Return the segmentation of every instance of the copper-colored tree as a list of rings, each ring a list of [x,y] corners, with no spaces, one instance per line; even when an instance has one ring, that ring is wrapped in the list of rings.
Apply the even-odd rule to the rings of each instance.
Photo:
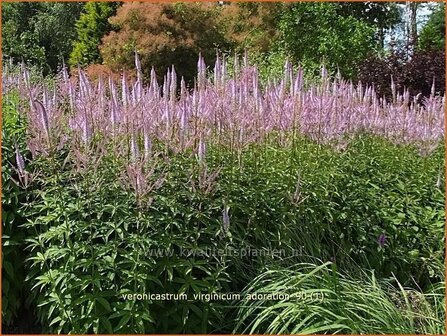
[[[112,23],[120,27],[118,31],[112,32],[103,38],[100,50],[105,65],[116,71],[134,68],[134,52],[137,51],[140,57],[144,75],[148,75],[152,66],[154,66],[158,76],[162,76],[170,66],[174,65],[178,74],[184,76],[186,80],[191,80],[197,70],[197,59],[200,52],[205,57],[205,61],[209,64],[213,63],[216,55],[216,49],[227,50],[231,47],[231,42],[226,38],[224,30],[218,25],[219,17],[223,9],[216,3],[189,3],[185,4],[141,3],[125,3],[118,11],[116,16],[110,19]]]

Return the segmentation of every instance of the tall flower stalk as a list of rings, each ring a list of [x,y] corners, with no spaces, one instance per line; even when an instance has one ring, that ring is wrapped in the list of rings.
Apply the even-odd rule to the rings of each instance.
[[[103,148],[114,148],[118,155],[128,156],[129,162],[142,156],[147,160],[151,155],[153,144],[163,145],[167,152],[196,153],[200,163],[206,161],[205,149],[215,144],[228,147],[238,156],[248,146],[275,138],[284,146],[293,145],[296,137],[307,137],[321,143],[333,143],[336,148],[342,149],[356,133],[369,133],[386,138],[396,143],[418,145],[422,154],[430,153],[444,138],[444,121],[445,97],[433,94],[420,103],[409,99],[408,91],[398,92],[394,89],[392,102],[377,96],[373,87],[360,83],[356,85],[339,77],[331,78],[323,66],[321,70],[322,78],[318,83],[306,82],[301,68],[295,69],[288,60],[285,65],[283,79],[260,81],[258,68],[250,64],[245,54],[241,63],[235,55],[234,70],[230,77],[227,72],[227,60],[219,55],[213,68],[213,76],[207,76],[207,67],[202,56],[198,61],[198,72],[194,87],[187,88],[183,79],[178,84],[176,68],[169,69],[161,86],[152,68],[147,85],[143,85],[143,75],[140,62],[136,54],[137,80],[132,80],[123,73],[120,83],[116,83],[112,78],[100,79],[98,83],[93,84],[81,68],[75,77],[70,77],[64,67],[53,91],[44,84],[34,84],[29,79],[29,71],[23,65],[20,72],[8,71],[8,65],[3,73],[4,93],[16,89],[30,105],[29,116],[30,150],[34,153],[50,153],[52,143],[60,147],[66,144],[78,154],[83,145],[86,149],[95,138],[95,146]],[[67,110],[65,102],[70,102]]]

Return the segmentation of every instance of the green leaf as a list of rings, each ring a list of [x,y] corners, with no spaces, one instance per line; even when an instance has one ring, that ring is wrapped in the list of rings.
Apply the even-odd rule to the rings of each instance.
[[[13,267],[11,263],[12,262],[7,261],[3,261],[3,266],[8,276],[12,279],[14,279],[14,272]]]
[[[127,312],[123,312],[122,317],[118,324],[115,328],[114,331],[115,333],[121,330],[129,321],[131,317],[131,313],[126,311]]]
[[[112,310],[108,301],[102,297],[97,297],[94,299],[102,305],[100,306],[102,306],[107,310],[105,311],[110,311]]]
[[[107,333],[111,334],[113,333],[113,329],[111,324],[108,318],[106,317],[101,317],[100,320],[100,324],[104,327],[107,332]]]

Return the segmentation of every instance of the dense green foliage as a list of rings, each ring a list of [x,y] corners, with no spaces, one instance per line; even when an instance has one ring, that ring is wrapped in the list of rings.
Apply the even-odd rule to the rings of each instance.
[[[317,70],[323,61],[335,72],[338,68],[345,77],[351,78],[356,74],[357,64],[368,55],[379,49],[383,43],[384,33],[398,22],[399,16],[396,6],[387,4],[367,5],[363,4],[353,5],[333,3],[298,3],[294,4],[274,3],[270,4],[256,3],[225,4],[221,9],[217,6],[201,6],[199,11],[194,6],[149,4],[125,4],[112,20],[117,24],[117,29],[105,38],[101,51],[106,64],[115,70],[132,67],[129,55],[137,48],[142,58],[142,64],[154,65],[163,71],[178,58],[182,60],[190,58],[202,52],[207,60],[213,60],[207,54],[217,48],[223,51],[249,51],[271,74],[279,71],[286,57],[312,70]],[[182,67],[176,66],[179,71],[195,72],[195,64],[181,63]],[[183,57],[176,57],[178,51]],[[157,29],[164,25],[165,30]],[[159,15],[160,11],[166,15]]]
[[[355,2],[344,2],[317,3],[309,2],[284,5],[280,10],[273,25],[280,33],[272,44],[271,55],[266,58],[267,67],[281,68],[278,63],[283,63],[285,57],[289,57],[294,63],[301,63],[305,67],[307,74],[311,76],[317,71],[323,61],[332,72],[340,71],[344,78],[356,78],[359,63],[370,55],[375,55],[384,48],[385,34],[393,29],[400,20],[400,11],[394,3]]]
[[[419,43],[419,48],[427,50],[434,49],[445,50],[445,3],[439,3],[434,11],[431,15],[427,23],[423,28],[420,34]]]
[[[282,34],[282,39],[286,53],[291,55],[295,63],[300,62],[307,68],[319,69],[319,65],[323,62],[334,71],[339,68],[342,74],[347,77],[352,76],[358,63],[377,47],[374,38],[374,28],[364,22],[351,16],[342,16],[337,13],[337,5],[329,3],[298,3],[292,5],[284,13],[280,21],[279,27]]]
[[[363,2],[342,2],[338,3],[337,11],[340,15],[347,16],[351,16],[364,22],[375,28],[375,37],[382,49],[384,46],[385,34],[393,29],[402,20],[401,15],[401,11],[396,3],[388,2],[372,2],[367,1]]]
[[[281,67],[287,57],[306,66],[306,73],[312,76],[323,60],[333,72],[340,70],[343,77],[355,79],[358,74],[358,64],[367,57],[381,55],[386,51],[385,39],[403,20],[402,7],[394,3],[376,3],[372,2],[356,3],[255,3],[193,4],[124,4],[119,12],[120,2],[89,2],[84,3],[6,3],[2,10],[3,32],[2,54],[17,61],[23,60],[40,67],[46,72],[55,72],[62,59],[66,61],[73,67],[104,63],[104,67],[113,71],[133,68],[132,55],[136,49],[140,53],[145,74],[154,66],[162,74],[172,63],[187,79],[191,79],[196,69],[196,64],[187,60],[196,59],[200,52],[211,65],[217,48],[222,52],[242,52],[247,49],[261,66],[261,72],[271,74],[281,74]],[[419,47],[425,50],[444,47],[444,7],[441,3],[433,12],[420,34]],[[92,72],[98,71],[99,67],[93,67]]]
[[[98,47],[101,42],[101,38],[112,29],[112,25],[108,22],[108,18],[114,15],[119,4],[116,2],[87,2],[79,18],[75,23],[76,31],[76,39],[73,44],[73,49],[70,55],[69,64],[72,66],[82,65],[83,66],[93,63],[99,63],[102,61]]]
[[[18,62],[24,61],[31,64],[39,66],[45,72],[56,72],[63,59],[67,60],[72,48],[72,42],[75,36],[75,21],[79,17],[83,4],[75,2],[69,3],[60,3],[43,2],[39,3],[19,2],[2,4],[2,49],[3,57],[8,57],[13,59]]]
[[[401,5],[390,3],[299,2],[295,3],[135,3],[99,2],[75,3],[33,3],[16,2],[2,4],[2,52],[13,63],[25,62],[35,67],[30,73],[23,64],[19,76],[3,76],[2,132],[2,325],[14,328],[22,323],[24,310],[33,312],[36,326],[46,333],[242,333],[445,334],[445,145],[437,141],[444,136],[442,119],[445,100],[445,4],[438,5],[421,31],[417,48],[387,51],[384,37],[402,21]],[[113,81],[88,81],[85,73],[131,70],[137,67],[137,81],[121,76],[121,86]],[[88,67],[77,79],[66,72],[54,76],[64,60],[73,67]],[[187,298],[160,300],[130,297],[135,294],[187,294]],[[193,295],[241,293],[240,299],[196,299]],[[248,294],[292,294],[292,299],[247,299]],[[373,84],[375,88],[332,79],[338,69],[342,77]],[[295,297],[324,295],[321,301]],[[175,70],[159,78],[173,63]],[[292,64],[301,64],[304,68],[294,72]],[[19,74],[13,64],[6,70]],[[384,96],[395,105],[375,98]],[[251,54],[241,59],[234,55]]]
[[[18,106],[18,99],[12,96],[9,96],[3,106],[2,111],[3,120],[2,135],[2,299],[2,317],[4,323],[9,324],[16,318],[18,311],[23,307],[25,295],[24,288],[24,281],[26,273],[24,269],[24,239],[26,238],[25,231],[21,229],[20,225],[24,223],[25,219],[21,211],[20,206],[25,200],[25,191],[20,187],[18,175],[12,167],[16,167],[15,148],[22,150],[25,148],[25,125],[24,121],[17,112]]]

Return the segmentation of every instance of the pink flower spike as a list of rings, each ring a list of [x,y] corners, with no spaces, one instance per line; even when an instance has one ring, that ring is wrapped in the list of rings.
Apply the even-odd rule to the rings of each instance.
[[[36,101],[33,102],[33,107],[40,116],[41,118],[42,124],[44,128],[47,135],[48,140],[49,138],[50,133],[49,128],[49,120],[48,115],[45,108],[43,104],[36,100]]]
[[[17,169],[19,173],[19,174],[24,175],[25,173],[25,163],[23,157],[19,151],[19,150],[16,144],[15,154]]]
[[[223,229],[225,233],[228,233],[229,228],[230,224],[229,209],[229,207],[227,206],[225,206],[222,212],[223,228]]]
[[[206,153],[206,147],[205,143],[202,138],[200,138],[198,148],[198,158],[200,163],[202,163],[204,160]]]

